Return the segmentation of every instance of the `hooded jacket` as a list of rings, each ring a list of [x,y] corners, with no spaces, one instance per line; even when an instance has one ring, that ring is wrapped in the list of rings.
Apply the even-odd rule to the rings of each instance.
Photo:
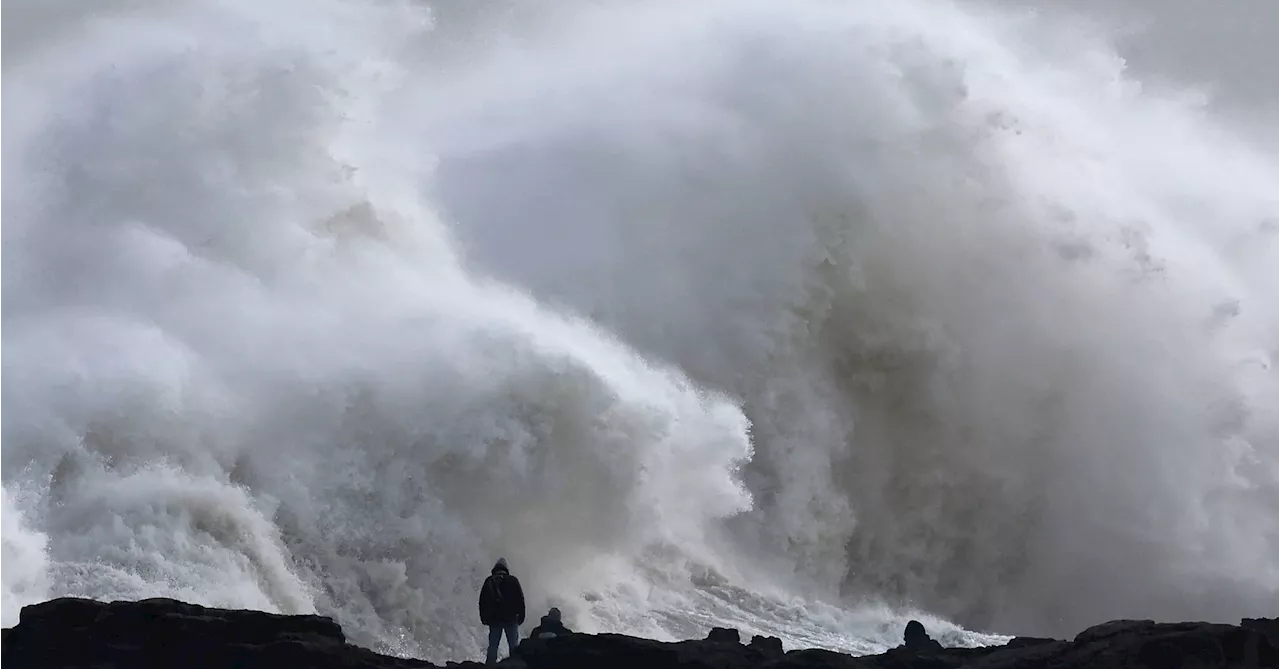
[[[479,613],[482,624],[490,626],[495,625],[523,624],[525,617],[525,603],[522,588],[518,579],[510,574],[505,559],[501,559],[494,566],[489,577],[485,581],[480,590],[479,599]]]

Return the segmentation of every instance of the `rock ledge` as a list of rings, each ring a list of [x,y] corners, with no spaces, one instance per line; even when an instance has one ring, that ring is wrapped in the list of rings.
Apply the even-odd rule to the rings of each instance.
[[[879,655],[856,657],[815,649],[784,652],[778,639],[757,637],[743,644],[736,630],[715,628],[706,639],[668,643],[613,634],[581,635],[523,641],[516,656],[500,664],[509,669],[748,669],[948,669],[965,666],[981,669],[1043,669],[1144,667],[1152,669],[1277,667],[1277,619],[1243,619],[1240,625],[1201,623],[1158,623],[1147,620],[1116,620],[1089,628],[1070,641],[1018,637],[1004,646],[973,649],[945,649],[913,629],[910,644]],[[23,608],[18,626],[3,630],[2,664],[9,669],[28,667],[47,669],[93,668],[274,669],[281,667],[327,669],[398,669],[436,667],[429,662],[384,656],[347,643],[341,628],[329,618],[309,615],[287,616],[253,611],[213,609],[167,599],[106,603],[64,597]],[[458,668],[484,666],[474,662],[446,664]]]

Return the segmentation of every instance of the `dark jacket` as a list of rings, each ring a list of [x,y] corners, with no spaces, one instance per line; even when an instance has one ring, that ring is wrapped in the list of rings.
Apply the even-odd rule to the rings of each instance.
[[[491,574],[485,581],[480,591],[479,600],[479,613],[482,624],[490,625],[523,624],[525,617],[525,603],[522,588],[518,579],[510,574],[504,565],[499,564],[494,567]]]
[[[529,638],[539,638],[539,636],[544,634],[548,636],[562,636],[574,633],[560,621],[547,615],[541,617],[540,624],[529,633]]]

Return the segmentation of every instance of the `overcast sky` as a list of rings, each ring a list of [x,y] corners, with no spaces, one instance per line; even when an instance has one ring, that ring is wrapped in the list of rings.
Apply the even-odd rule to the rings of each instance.
[[[1277,33],[1280,22],[1280,3],[1275,0],[970,0],[976,2],[989,1],[995,4],[1030,7],[1047,11],[1070,10],[1146,28],[1126,39],[1118,46],[1135,75],[1142,79],[1158,77],[1207,87],[1219,107],[1232,113],[1246,115],[1252,122],[1264,125],[1265,136],[1275,143],[1280,71]]]

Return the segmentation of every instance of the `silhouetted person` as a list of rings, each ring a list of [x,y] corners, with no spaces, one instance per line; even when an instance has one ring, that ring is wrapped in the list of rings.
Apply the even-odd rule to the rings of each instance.
[[[511,575],[505,558],[499,558],[481,588],[479,598],[479,611],[481,623],[489,627],[489,636],[486,659],[486,664],[495,664],[497,660],[498,647],[504,632],[507,639],[509,655],[513,654],[519,642],[519,625],[525,621],[525,603],[522,588],[518,579]]]
[[[904,631],[904,647],[914,651],[939,651],[944,649],[939,642],[930,638],[923,625],[919,622],[915,620],[911,620],[907,624]]]
[[[562,636],[574,633],[562,623],[562,619],[561,611],[555,607],[551,607],[547,615],[541,617],[540,624],[530,632],[529,638],[537,638]]]

